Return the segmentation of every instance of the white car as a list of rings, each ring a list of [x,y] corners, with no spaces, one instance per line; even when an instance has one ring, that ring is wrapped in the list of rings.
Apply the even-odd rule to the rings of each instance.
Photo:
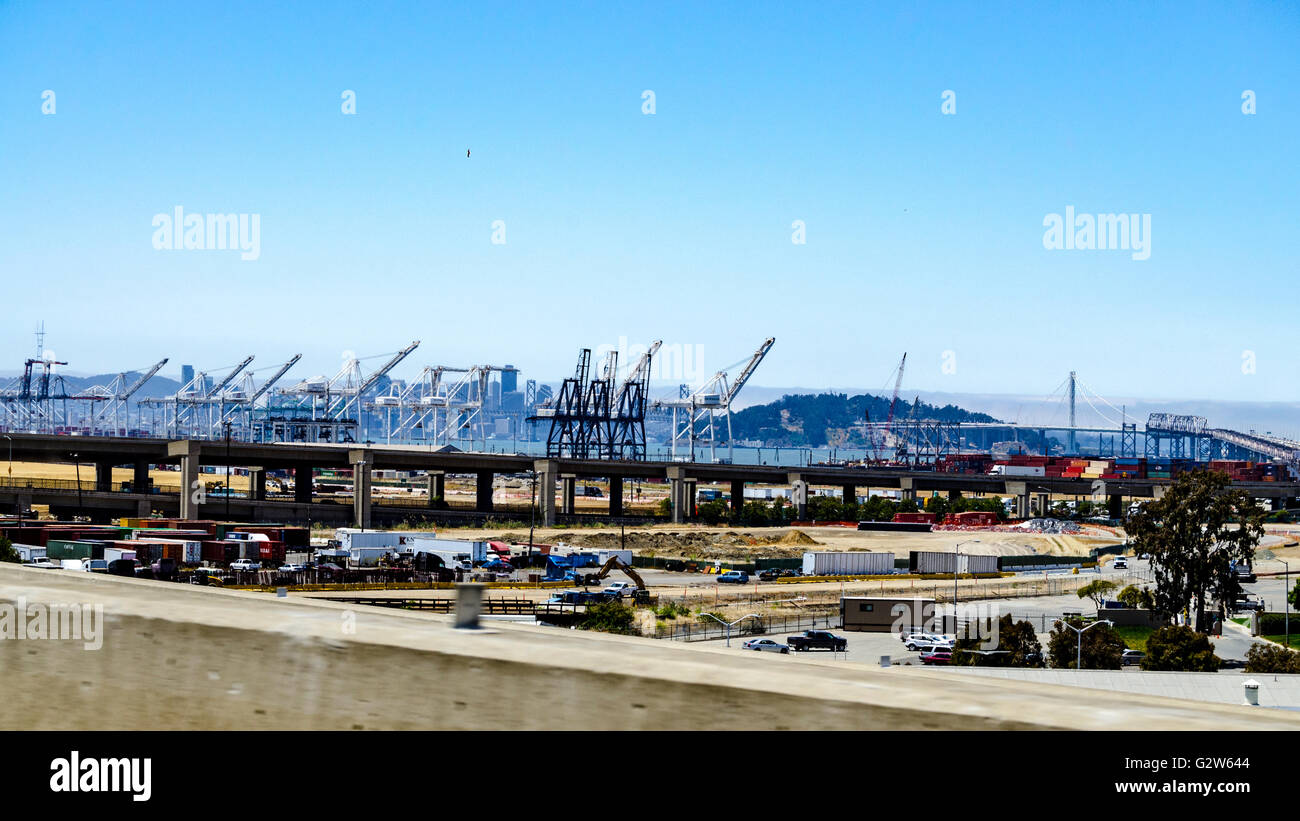
[[[748,650],[759,651],[778,652],[784,654],[788,654],[790,650],[788,645],[780,643],[768,638],[753,639],[744,643],[743,647]]]
[[[1128,561],[1126,557],[1120,556],[1115,559],[1112,565],[1114,569],[1128,569]]]
[[[306,570],[306,566],[302,564],[289,563],[279,567],[279,572],[288,573],[302,572]]]
[[[261,569],[260,562],[244,559],[234,561],[230,565],[231,571],[255,571]]]
[[[907,649],[911,651],[915,651],[923,647],[936,645],[951,646],[953,642],[940,635],[932,634],[914,634],[904,639],[904,644]]]
[[[637,589],[635,585],[627,582],[613,582],[601,592],[618,595],[619,597],[628,596],[634,596]]]

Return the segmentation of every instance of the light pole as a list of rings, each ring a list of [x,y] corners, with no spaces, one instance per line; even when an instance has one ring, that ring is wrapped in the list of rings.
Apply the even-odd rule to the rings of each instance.
[[[960,558],[960,549],[963,545],[968,544],[981,543],[979,539],[960,542],[956,545],[954,563],[954,588],[953,615],[954,639],[957,631],[957,613],[958,591],[958,582]]]
[[[8,442],[8,449],[9,453],[8,458],[8,476],[12,479],[12,451],[13,445],[12,438],[6,433],[4,437]]]
[[[1058,619],[1057,623],[1061,624],[1076,632],[1077,636],[1077,641],[1076,670],[1081,669],[1081,650],[1082,634],[1093,627],[1100,625],[1100,624],[1113,625],[1113,622],[1109,620],[1102,620],[1096,621],[1082,628],[1078,628],[1062,619]]]
[[[1290,648],[1289,631],[1289,605],[1291,592],[1289,582],[1289,564],[1284,560],[1279,560],[1284,566],[1284,620],[1286,636],[1285,645],[1288,649]]]
[[[702,616],[706,616],[713,619],[726,627],[726,646],[730,648],[730,638],[731,628],[749,618],[757,619],[761,621],[761,617],[756,614],[749,614],[740,618],[735,621],[730,623],[726,622],[710,613],[703,613]]]

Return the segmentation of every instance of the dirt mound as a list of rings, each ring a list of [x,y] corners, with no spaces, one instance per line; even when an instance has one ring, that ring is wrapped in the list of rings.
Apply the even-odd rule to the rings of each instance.
[[[801,530],[794,529],[787,532],[778,540],[774,543],[784,545],[817,545],[821,544],[813,539]]]

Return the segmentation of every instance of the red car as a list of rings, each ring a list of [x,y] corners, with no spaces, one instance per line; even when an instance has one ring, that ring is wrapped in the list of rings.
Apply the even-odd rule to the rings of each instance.
[[[931,654],[922,656],[921,661],[925,664],[950,664],[952,656],[951,651],[937,651]]]

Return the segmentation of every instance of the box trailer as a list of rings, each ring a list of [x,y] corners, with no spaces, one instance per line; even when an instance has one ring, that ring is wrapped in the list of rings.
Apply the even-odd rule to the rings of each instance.
[[[13,544],[14,549],[17,551],[21,562],[28,563],[42,560],[47,557],[47,547],[32,545]]]
[[[338,528],[335,532],[335,539],[341,548],[349,551],[355,548],[378,548],[395,549],[400,546],[401,534],[392,531],[360,530],[353,528]]]
[[[877,575],[894,573],[894,554],[889,552],[850,551],[846,552],[804,552],[803,557],[802,575],[819,576],[842,575]]]
[[[1021,477],[1045,477],[1045,468],[1041,466],[1009,465],[994,465],[990,471],[990,475],[1010,476]]]
[[[488,541],[472,541],[443,539],[421,534],[415,535],[403,534],[396,546],[396,552],[407,554],[428,553],[444,554],[465,558],[472,562],[482,562],[488,560],[489,545]]]
[[[392,552],[390,547],[362,547],[354,546],[349,549],[348,561],[350,566],[357,567],[373,567],[378,566],[380,559]]]
[[[104,559],[109,562],[121,560],[135,560],[137,556],[136,550],[116,547],[106,547],[104,551]]]
[[[921,574],[948,574],[959,573],[982,574],[995,574],[999,572],[998,557],[994,555],[966,554],[957,554],[950,552],[928,551],[911,551],[909,555],[909,572]]]

